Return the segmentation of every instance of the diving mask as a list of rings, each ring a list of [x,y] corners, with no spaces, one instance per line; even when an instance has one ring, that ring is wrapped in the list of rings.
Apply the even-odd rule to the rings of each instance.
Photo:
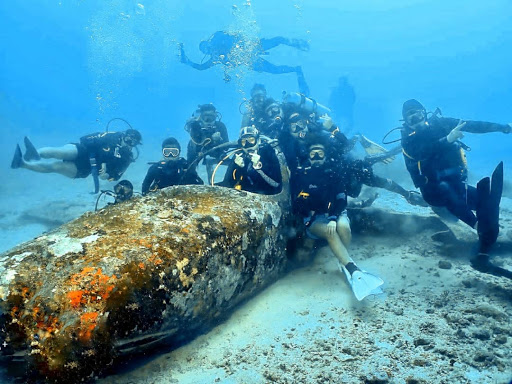
[[[138,144],[138,140],[132,136],[130,135],[126,135],[124,138],[124,142],[127,146],[134,147]]]
[[[313,160],[323,160],[325,157],[325,151],[322,149],[312,149],[309,154],[310,159]]]
[[[166,147],[162,149],[163,156],[166,157],[170,157],[170,156],[174,157],[178,157],[180,153],[180,151],[178,148],[170,147]]]
[[[200,115],[200,119],[203,124],[206,125],[211,125],[216,121],[217,117],[215,113],[204,113]]]
[[[266,113],[268,117],[274,119],[277,117],[281,117],[281,109],[277,104],[276,106],[275,104],[270,106],[266,109]]]
[[[133,187],[132,183],[127,180],[122,180],[114,186],[115,202],[116,203],[123,202],[130,199],[133,195]]]
[[[405,121],[407,125],[412,126],[416,125],[425,121],[426,117],[426,115],[425,110],[421,109],[417,110],[413,110],[409,111],[405,117]]]
[[[240,139],[240,145],[244,148],[249,148],[255,146],[257,142],[257,138],[254,136],[247,136]]]
[[[296,122],[290,124],[290,129],[292,133],[297,133],[301,131],[303,131],[307,129],[307,122],[304,120],[300,120]]]

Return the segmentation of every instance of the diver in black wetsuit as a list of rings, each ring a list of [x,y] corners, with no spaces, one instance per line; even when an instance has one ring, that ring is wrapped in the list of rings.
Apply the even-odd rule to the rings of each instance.
[[[246,104],[247,110],[243,114],[241,122],[241,128],[254,125],[259,131],[261,127],[261,123],[265,120],[264,109],[269,100],[273,99],[268,98],[266,89],[264,85],[256,83],[252,88],[250,92],[251,98]]]
[[[494,173],[492,181],[487,178],[482,179],[478,184],[477,188],[467,185],[467,166],[464,150],[466,146],[458,140],[463,137],[462,131],[477,133],[502,132],[507,134],[511,132],[511,125],[476,121],[463,121],[458,119],[433,116],[429,119],[423,105],[412,98],[404,103],[402,112],[404,121],[401,131],[401,142],[406,166],[416,187],[420,189],[422,196],[427,203],[435,207],[444,207],[459,219],[471,227],[477,229],[480,241],[479,255],[473,261],[473,267],[482,270],[490,268],[488,252],[496,240],[499,232],[499,206],[503,181],[503,163],[499,164]]]
[[[291,185],[292,201],[294,212],[302,217],[306,226],[308,236],[317,239],[323,239],[327,241],[331,250],[339,261],[340,269],[344,272],[357,299],[361,300],[371,294],[378,293],[379,288],[384,282],[378,277],[359,269],[349,255],[347,248],[351,241],[350,223],[346,214],[347,196],[344,185],[340,181],[340,176],[338,172],[338,165],[332,162],[333,157],[330,153],[325,138],[312,136],[308,140],[307,148],[308,158],[308,163],[295,169],[291,176]]]
[[[354,198],[358,197],[361,191],[363,184],[375,188],[381,188],[400,195],[406,199],[409,204],[421,206],[428,206],[419,193],[415,191],[408,191],[391,179],[382,177],[374,174],[371,164],[364,160],[354,159],[347,156],[339,163],[339,171],[341,183],[344,185],[347,195]]]
[[[204,153],[216,147],[229,141],[227,129],[224,123],[221,122],[217,111],[213,104],[205,104],[200,105],[194,116],[187,121],[185,128],[190,133],[190,140],[187,147],[187,160],[190,165],[193,162]],[[215,150],[207,155],[209,156],[204,158],[203,163],[207,169],[208,180],[210,180],[213,168],[213,164],[218,162],[224,153],[222,150]]]
[[[149,169],[142,184],[142,194],[144,195],[169,186],[178,185],[191,185],[204,184],[203,180],[198,176],[194,169],[187,172],[188,164],[186,159],[179,156],[181,152],[181,147],[178,141],[171,136],[162,142],[162,151],[163,159],[157,163],[153,163]]]
[[[92,173],[95,178],[107,179],[111,181],[118,180],[134,160],[132,149],[141,143],[142,137],[138,130],[130,129],[120,132],[107,132],[90,134],[82,137],[79,143],[68,144],[61,147],[47,147],[37,150],[26,136],[25,143],[27,150],[26,155],[22,156],[21,147],[18,145],[10,168],[23,168],[42,173],[57,173],[72,178],[85,178]],[[60,161],[50,162],[40,161],[43,159],[57,159]]]
[[[267,100],[264,106],[264,120],[260,123],[261,127],[260,132],[264,135],[273,139],[277,139],[281,133],[284,127],[284,112],[282,104],[272,99],[267,99]]]
[[[354,148],[357,138],[348,139],[334,123],[326,116],[322,116],[317,122],[309,115],[292,106],[284,104],[283,108],[285,112],[284,127],[280,130],[278,138],[279,142],[288,165],[291,171],[308,161],[307,145],[309,136],[314,135],[323,139],[326,143],[336,163],[341,162],[349,153]]]
[[[246,65],[250,66],[252,70],[259,72],[265,72],[273,74],[296,73],[300,93],[307,95],[309,94],[309,88],[305,80],[301,66],[294,67],[283,65],[274,65],[260,56],[268,54],[268,50],[281,45],[286,45],[304,51],[309,50],[309,45],[306,40],[296,39],[288,39],[280,36],[268,39],[264,38],[253,41],[247,39],[241,34],[222,31],[216,31],[207,41],[200,41],[199,48],[203,54],[211,56],[206,62],[200,64],[192,62],[186,55],[182,44],[180,44],[180,54],[181,62],[198,70],[204,70],[218,64],[222,64],[227,68],[232,68],[241,65]],[[225,71],[225,81],[230,81],[230,75]]]
[[[235,154],[234,160],[227,170],[222,185],[240,190],[262,194],[278,194],[281,190],[282,184],[281,173],[278,159],[273,147],[269,143],[262,142],[258,130],[253,127],[243,127],[240,133],[239,143],[242,150]]]

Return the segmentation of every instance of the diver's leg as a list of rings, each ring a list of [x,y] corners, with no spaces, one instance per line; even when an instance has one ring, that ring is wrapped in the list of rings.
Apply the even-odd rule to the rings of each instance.
[[[445,206],[449,212],[471,227],[474,228],[477,221],[476,217],[466,202],[465,194],[461,191],[465,189],[464,183],[456,184],[446,182],[439,183],[434,195],[437,195],[437,199],[436,204],[432,204],[432,201],[427,200],[424,195],[425,200],[430,204],[436,206]],[[429,199],[432,200],[432,199],[429,195]]]
[[[477,206],[478,196],[477,190],[474,186],[467,185],[466,194],[466,202],[469,208],[473,211],[475,211]]]
[[[265,72],[275,74],[280,74],[296,72],[297,77],[299,92],[307,96],[309,95],[309,88],[305,80],[301,66],[294,67],[283,65],[275,65],[260,57],[258,57],[253,63],[253,70],[260,72]]]
[[[285,45],[305,51],[309,51],[309,44],[306,40],[300,39],[290,39],[279,36],[272,38],[268,39],[264,38],[260,40],[261,48],[265,51],[273,48],[279,45]]]
[[[74,162],[68,161],[64,161],[46,162],[42,161],[30,162],[23,161],[20,167],[36,172],[41,173],[57,173],[70,178],[74,178],[77,176],[78,170]]]
[[[356,298],[360,301],[369,295],[381,293],[380,286],[385,282],[378,277],[360,269],[349,256],[348,252],[341,239],[337,229],[331,234],[328,230],[327,223],[322,220],[314,220],[309,229],[310,233],[327,241],[330,247],[340,263],[340,269],[345,275]]]
[[[350,225],[350,221],[348,217],[346,212],[345,212],[341,215],[340,215],[337,221],[337,225],[336,229],[338,234],[342,241],[345,246],[346,247],[351,246],[350,245],[352,238]]]
[[[275,37],[269,39],[265,38],[260,39],[260,43],[261,47],[264,51],[271,49],[283,44],[287,44],[287,39],[283,37],[279,36]]]
[[[327,228],[327,223],[320,221],[315,220],[308,229],[313,235],[326,240],[328,243],[330,248],[336,257],[340,262],[344,266],[345,266],[352,261],[349,255],[348,251],[337,232],[330,234]]]
[[[305,79],[302,69],[299,65],[297,68],[296,66],[296,72],[299,90],[299,92],[306,96],[309,96],[310,91]]]
[[[301,67],[294,67],[283,65],[275,65],[259,57],[254,61],[253,66],[253,70],[260,72],[265,72],[275,74],[281,74],[288,73],[297,72],[297,68]]]
[[[68,144],[61,147],[45,147],[38,150],[38,152],[41,158],[50,158],[63,160],[67,161],[71,161],[76,159],[78,154],[78,147],[74,144]]]

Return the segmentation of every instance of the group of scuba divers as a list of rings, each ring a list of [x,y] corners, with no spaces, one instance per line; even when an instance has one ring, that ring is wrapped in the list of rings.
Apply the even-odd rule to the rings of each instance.
[[[499,231],[499,207],[503,184],[503,162],[497,166],[491,177],[482,178],[475,187],[467,185],[467,167],[464,153],[465,145],[460,141],[464,132],[479,133],[498,132],[511,133],[512,125],[460,120],[427,113],[423,105],[414,99],[403,103],[401,133],[401,145],[389,152],[362,135],[348,138],[329,116],[327,108],[302,94],[288,92],[280,103],[268,96],[264,85],[255,84],[243,116],[238,142],[229,142],[226,126],[220,120],[220,115],[212,104],[202,104],[184,126],[190,135],[186,159],[182,157],[180,143],[172,136],[162,142],[162,160],[151,164],[142,184],[142,195],[173,185],[204,184],[195,170],[200,162],[206,166],[209,183],[258,194],[278,194],[283,183],[278,156],[279,151],[283,154],[289,170],[293,212],[303,225],[308,238],[326,240],[358,300],[381,292],[382,279],[359,268],[346,250],[351,242],[350,222],[347,215],[347,207],[354,205],[363,208],[370,205],[376,197],[348,202],[348,197],[358,198],[363,185],[382,188],[402,195],[410,204],[445,208],[456,217],[477,231],[479,238],[479,252],[471,262],[474,268],[485,273],[512,278],[512,272],[494,265],[489,259],[489,250],[496,241]],[[17,145],[11,166],[44,173],[53,172],[72,178],[84,178],[92,174],[98,191],[98,179],[118,180],[135,158],[132,150],[143,141],[140,132],[130,127],[127,131],[98,133],[82,137],[79,143],[37,149],[25,138],[26,153]],[[372,167],[377,162],[389,163],[400,150],[414,184],[421,192],[407,191],[394,181],[374,174]],[[112,193],[118,203],[132,197],[133,187],[129,181],[122,180]],[[215,184],[215,173],[221,164],[227,166],[223,180]],[[359,142],[367,153],[362,159],[351,152]],[[58,161],[47,162],[50,157]]]

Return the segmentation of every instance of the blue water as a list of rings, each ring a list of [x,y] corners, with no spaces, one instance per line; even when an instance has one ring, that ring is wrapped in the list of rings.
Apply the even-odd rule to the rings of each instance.
[[[370,1],[254,1],[248,8],[244,2],[210,1],[191,2],[171,1],[153,1],[149,3],[130,1],[42,1],[1,2],[0,101],[0,121],[2,128],[2,163],[8,164],[16,143],[26,134],[38,137],[38,145],[63,144],[85,133],[104,130],[106,122],[115,116],[124,117],[146,138],[143,152],[158,151],[158,143],[169,134],[176,135],[184,145],[188,138],[182,126],[199,103],[213,102],[221,112],[232,137],[236,136],[240,119],[238,105],[255,81],[266,84],[270,95],[279,98],[282,90],[297,90],[294,74],[274,75],[246,72],[240,82],[225,83],[220,67],[200,72],[178,62],[177,42],[183,42],[191,60],[202,61],[197,44],[215,31],[242,27],[263,37],[281,36],[308,39],[311,47],[310,52],[301,52],[285,46],[273,49],[267,58],[275,64],[302,65],[312,96],[320,102],[326,102],[340,75],[347,75],[357,97],[354,110],[356,129],[378,139],[398,124],[402,101],[413,97],[422,101],[428,109],[441,108],[445,115],[505,123],[512,120],[509,109],[512,92],[512,27],[510,20],[512,5],[509,1]],[[509,141],[499,134],[467,138],[474,148],[471,160],[486,156],[491,146],[493,155],[505,155]],[[44,140],[45,135],[60,136],[61,140]],[[237,5],[240,12],[233,14],[233,5]],[[9,178],[22,174],[9,172]]]

